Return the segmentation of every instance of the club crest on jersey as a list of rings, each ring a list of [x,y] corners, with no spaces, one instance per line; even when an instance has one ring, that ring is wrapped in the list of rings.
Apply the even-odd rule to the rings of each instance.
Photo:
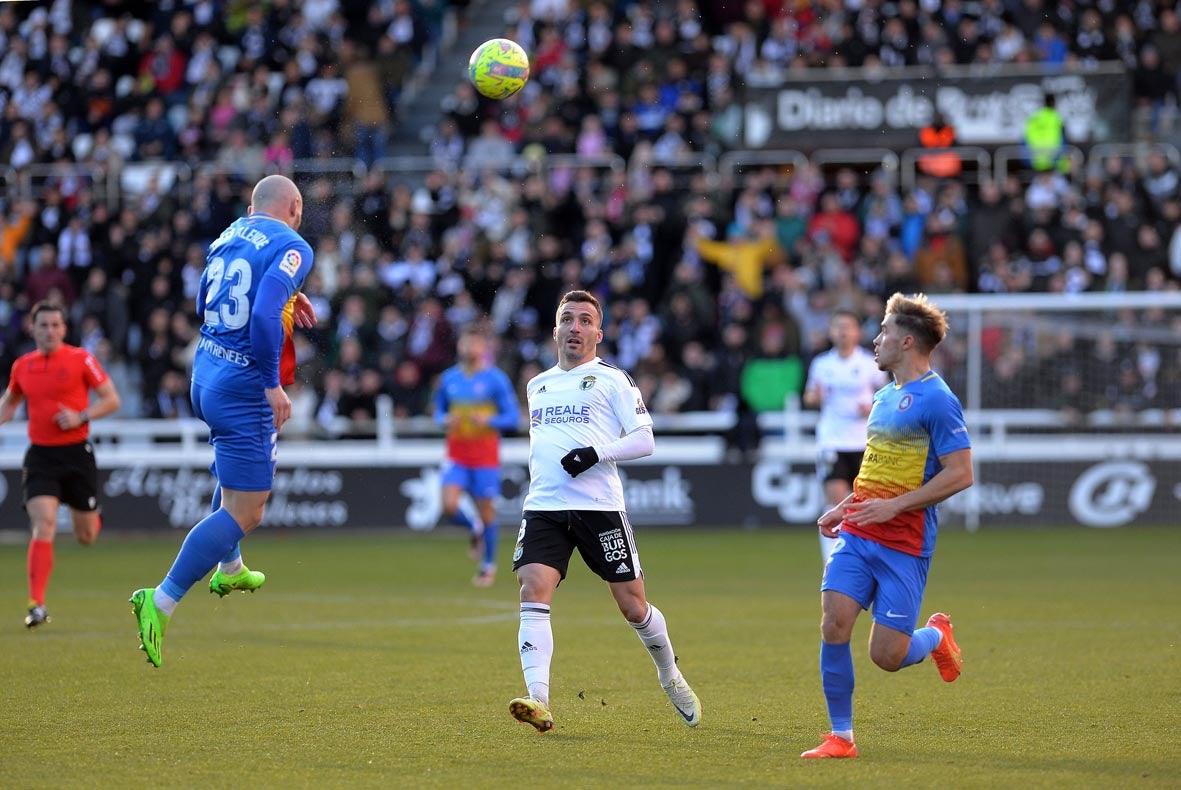
[[[910,408],[913,403],[913,395],[908,393],[903,396],[900,400],[897,407],[898,411],[904,411]]]
[[[589,375],[584,377],[580,383],[580,389],[585,390],[589,390],[593,388],[597,380],[595,376]]]
[[[301,264],[301,256],[299,252],[293,249],[286,252],[279,263],[279,268],[290,277],[294,278]]]

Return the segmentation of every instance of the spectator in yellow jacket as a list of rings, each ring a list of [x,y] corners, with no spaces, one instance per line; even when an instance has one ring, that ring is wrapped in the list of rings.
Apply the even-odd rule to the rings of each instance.
[[[12,272],[16,262],[16,254],[29,232],[36,207],[31,201],[23,201],[11,209],[7,214],[0,213],[0,274],[8,274]]]
[[[787,262],[787,257],[778,240],[774,221],[769,218],[759,218],[754,223],[751,234],[725,241],[718,241],[701,238],[694,235],[696,247],[702,258],[733,274],[738,285],[750,298],[756,300],[761,298],[764,290],[764,271]],[[695,234],[695,229],[689,232]]]

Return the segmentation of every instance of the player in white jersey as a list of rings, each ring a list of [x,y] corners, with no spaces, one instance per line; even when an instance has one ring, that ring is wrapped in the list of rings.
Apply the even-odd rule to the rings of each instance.
[[[623,490],[616,463],[648,456],[654,451],[653,425],[638,388],[628,374],[596,356],[602,337],[602,309],[597,299],[587,291],[566,292],[558,306],[554,334],[559,364],[533,378],[526,387],[530,417],[530,483],[512,563],[520,586],[521,609],[518,645],[528,696],[510,701],[510,715],[544,733],[555,727],[549,704],[550,666],[554,647],[550,618],[551,601],[576,548],[589,568],[608,583],[617,605],[655,661],[660,682],[681,720],[692,727],[700,722],[703,707],[679,671],[662,613],[647,601],[639,556],[625,510]]]
[[[824,487],[826,501],[829,508],[843,501],[852,491],[853,482],[859,470],[866,445],[867,420],[875,391],[887,383],[888,376],[879,369],[872,354],[860,346],[861,329],[859,317],[850,311],[835,311],[830,320],[829,335],[833,348],[812,360],[803,399],[806,406],[821,408],[816,430],[818,453],[817,471]],[[822,560],[826,565],[838,540],[820,535]]]

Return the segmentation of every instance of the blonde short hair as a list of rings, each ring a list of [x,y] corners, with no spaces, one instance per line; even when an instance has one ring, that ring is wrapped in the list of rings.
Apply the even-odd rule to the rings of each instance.
[[[900,293],[895,293],[889,299],[886,306],[885,315],[895,315],[895,323],[914,336],[920,347],[929,353],[945,338],[948,324],[946,314],[929,301],[926,295],[919,293],[908,297]]]

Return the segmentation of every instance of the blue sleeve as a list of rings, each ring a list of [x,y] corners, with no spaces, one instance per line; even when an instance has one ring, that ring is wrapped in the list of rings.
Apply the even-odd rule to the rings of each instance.
[[[497,379],[499,383],[497,398],[497,412],[489,421],[489,425],[502,432],[515,431],[519,428],[519,409],[518,400],[507,375],[498,370],[499,375]]]
[[[250,319],[250,334],[251,352],[259,371],[264,388],[271,389],[279,386],[279,369],[284,337],[282,318],[284,308],[303,283],[312,264],[312,253],[310,247],[302,241],[289,249],[272,265],[265,271],[256,293]]]
[[[279,386],[279,369],[284,333],[282,321],[282,311],[294,290],[286,288],[281,278],[267,274],[262,280],[256,295],[250,321],[250,336],[252,355],[257,365],[264,388],[271,389]]]
[[[923,398],[926,402],[925,417],[926,426],[935,455],[941,457],[953,452],[969,448],[971,443],[959,400],[950,391],[936,390],[927,398]]]
[[[435,408],[433,418],[436,424],[444,427],[449,408],[449,404],[446,394],[446,372],[440,378],[438,386],[434,395],[434,404]]]

